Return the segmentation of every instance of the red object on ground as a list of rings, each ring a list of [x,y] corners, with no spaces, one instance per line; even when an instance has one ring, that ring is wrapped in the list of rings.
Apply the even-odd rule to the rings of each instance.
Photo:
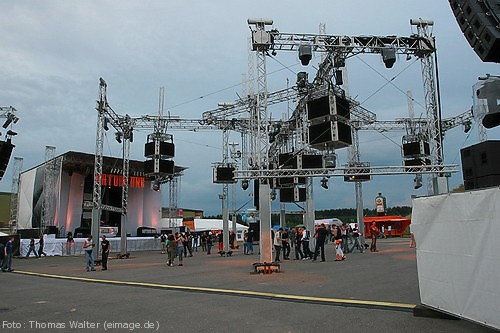
[[[406,228],[411,224],[411,220],[400,216],[365,216],[364,219],[364,225],[365,237],[371,237],[370,228],[372,222],[375,222],[378,229],[382,233],[382,226],[384,226],[384,232],[386,236],[397,237],[401,237]],[[389,226],[391,226],[391,233],[389,236],[388,229]]]

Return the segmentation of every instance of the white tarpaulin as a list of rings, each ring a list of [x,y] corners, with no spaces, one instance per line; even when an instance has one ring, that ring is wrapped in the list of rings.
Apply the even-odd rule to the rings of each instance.
[[[421,304],[498,329],[500,329],[500,289],[498,284],[500,280],[500,243],[498,239],[500,232],[500,187],[476,191],[447,194],[438,196],[417,198],[413,200],[412,229],[417,243],[417,265]]]

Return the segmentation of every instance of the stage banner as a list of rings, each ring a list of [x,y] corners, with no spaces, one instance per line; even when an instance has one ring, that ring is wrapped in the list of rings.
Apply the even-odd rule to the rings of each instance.
[[[500,307],[500,289],[497,284],[500,279],[500,267],[499,263],[500,243],[498,239],[500,232],[500,187],[481,190],[453,193],[413,199],[412,227],[417,245],[417,268],[421,302],[428,307],[498,329],[500,328],[500,317],[497,312]]]

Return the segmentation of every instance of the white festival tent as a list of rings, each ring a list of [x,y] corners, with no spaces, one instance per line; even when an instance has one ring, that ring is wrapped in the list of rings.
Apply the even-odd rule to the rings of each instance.
[[[194,229],[193,231],[197,232],[217,230],[223,230],[223,219],[194,219]],[[237,223],[236,222],[237,240],[239,241],[243,240],[243,234],[245,230],[249,230],[247,226]],[[232,230],[232,226],[233,224],[231,220],[228,220],[228,226],[229,230]]]

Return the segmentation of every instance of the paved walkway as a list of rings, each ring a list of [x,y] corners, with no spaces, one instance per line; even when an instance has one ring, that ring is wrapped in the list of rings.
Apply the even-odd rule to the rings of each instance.
[[[463,320],[450,320],[413,317],[412,308],[419,303],[415,250],[409,248],[407,239],[395,239],[379,240],[380,253],[349,254],[346,261],[334,262],[333,244],[326,245],[327,262],[292,260],[281,261],[281,273],[265,274],[254,274],[252,264],[259,261],[258,255],[244,255],[236,250],[231,258],[195,252],[193,257],[185,258],[183,266],[166,267],[166,257],[158,251],[132,253],[131,259],[111,259],[108,271],[85,272],[84,257],[52,257],[37,259],[14,259],[15,272],[0,274],[2,289],[2,303],[0,307],[3,329],[20,332],[41,329],[67,331],[77,331],[83,328],[99,331],[130,331],[231,332],[295,332],[368,330],[372,332],[487,332],[491,330]]]

